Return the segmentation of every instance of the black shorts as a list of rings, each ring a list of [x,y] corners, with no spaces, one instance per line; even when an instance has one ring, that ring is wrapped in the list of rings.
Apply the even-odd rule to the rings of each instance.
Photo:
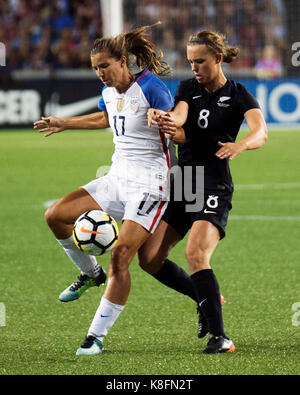
[[[215,225],[218,229],[220,234],[220,239],[225,238],[225,230],[227,223],[229,212],[232,207],[231,200],[232,202],[232,192],[228,190],[205,190],[204,195],[204,204],[202,210],[195,212],[188,212],[186,209],[187,202],[183,201],[177,201],[171,200],[162,218],[166,222],[174,228],[179,235],[183,238],[189,230],[194,222],[200,220],[208,221]]]

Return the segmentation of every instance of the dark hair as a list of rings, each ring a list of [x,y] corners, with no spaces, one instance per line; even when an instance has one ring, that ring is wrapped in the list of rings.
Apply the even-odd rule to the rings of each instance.
[[[192,35],[191,35],[188,41],[187,45],[198,45],[205,44],[209,50],[213,55],[220,53],[223,55],[223,61],[227,63],[231,63],[237,56],[239,52],[239,48],[227,45],[225,35],[212,31],[204,30]]]
[[[153,27],[161,23],[160,21],[152,25],[140,27],[130,32],[121,34],[115,37],[104,37],[96,39],[91,50],[91,56],[101,52],[108,52],[114,58],[118,60],[123,56],[125,56],[129,65],[129,60],[133,55],[134,62],[138,68],[143,68],[147,67],[150,71],[157,75],[165,75],[170,73],[171,67],[166,62],[162,61],[163,55],[161,49],[156,55],[155,48],[155,44],[146,37],[146,33]]]

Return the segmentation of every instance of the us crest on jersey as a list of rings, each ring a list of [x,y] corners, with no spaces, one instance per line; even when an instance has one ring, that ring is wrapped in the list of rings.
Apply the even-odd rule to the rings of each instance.
[[[118,98],[117,103],[117,111],[120,112],[123,110],[124,104],[124,99],[122,98]]]
[[[130,107],[131,111],[135,113],[135,111],[136,113],[139,107],[139,97],[137,96],[132,96],[130,99]]]

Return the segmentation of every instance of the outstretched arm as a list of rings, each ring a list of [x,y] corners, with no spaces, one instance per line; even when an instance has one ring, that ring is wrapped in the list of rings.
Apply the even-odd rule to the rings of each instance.
[[[109,127],[108,114],[104,111],[90,114],[76,117],[64,118],[59,118],[52,116],[46,117],[42,117],[41,120],[34,122],[34,129],[38,129],[40,133],[41,132],[48,132],[43,136],[47,137],[55,133],[58,133],[68,129],[101,129]]]

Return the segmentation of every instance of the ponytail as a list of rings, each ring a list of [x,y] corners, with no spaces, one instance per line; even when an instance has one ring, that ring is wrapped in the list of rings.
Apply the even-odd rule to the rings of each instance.
[[[223,56],[223,61],[226,63],[230,63],[237,57],[239,53],[239,49],[236,47],[230,46],[226,46],[225,48],[225,52]]]
[[[96,39],[91,50],[91,56],[92,56],[100,52],[109,52],[111,56],[118,60],[123,56],[125,56],[129,65],[129,58],[133,56],[133,61],[139,69],[147,67],[152,72],[157,75],[166,75],[170,73],[171,67],[166,62],[162,61],[163,55],[162,51],[160,50],[156,53],[155,48],[155,44],[149,40],[146,36],[149,30],[153,27],[161,23],[160,21],[152,25],[140,27],[130,32],[121,34],[115,37]]]

